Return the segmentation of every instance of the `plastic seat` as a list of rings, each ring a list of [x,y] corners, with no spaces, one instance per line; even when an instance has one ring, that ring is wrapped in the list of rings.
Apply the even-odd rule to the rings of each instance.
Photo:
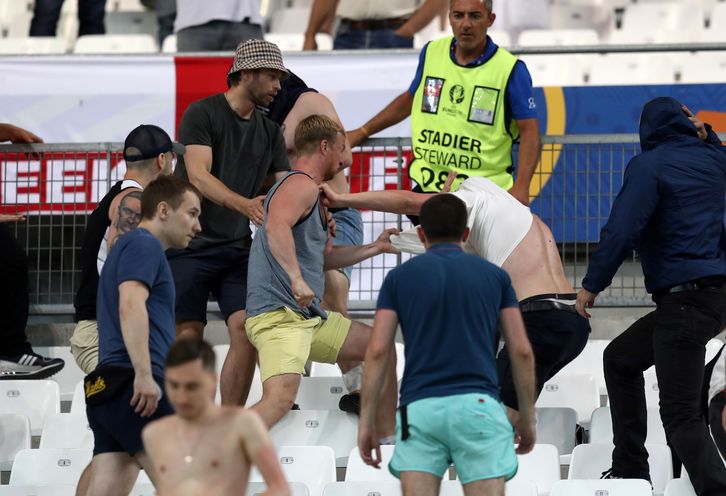
[[[113,35],[109,34],[107,35],[87,35],[79,37],[73,48],[73,52],[77,54],[123,54],[154,53],[158,53],[158,47],[153,36],[146,34]]]
[[[331,447],[319,446],[283,446],[278,449],[278,456],[286,479],[290,482],[298,482],[306,485],[309,491],[310,496],[322,496],[325,485],[336,480],[335,454]],[[256,467],[251,470],[250,482],[263,482],[262,476]]]
[[[609,407],[601,407],[593,411],[589,434],[589,441],[596,444],[613,442],[613,433],[611,413]],[[646,443],[651,444],[667,444],[664,428],[657,408],[648,408],[647,415],[647,434]]]
[[[573,408],[577,413],[578,422],[582,425],[589,423],[592,411],[600,406],[600,398],[599,389],[592,374],[578,374],[564,375],[557,376],[546,382],[536,403],[536,407],[566,407]]]
[[[15,456],[21,450],[31,448],[31,439],[30,422],[26,416],[18,414],[0,414],[0,470],[5,471],[11,470]]]
[[[4,18],[0,18],[0,37],[15,38],[24,38],[28,37],[31,23],[33,15],[32,12],[23,11],[19,12],[15,12],[12,17]]]
[[[723,83],[726,79],[726,52],[710,52],[697,52],[685,57],[681,69],[680,83]],[[723,41],[726,41],[726,31],[723,31],[724,37]]]
[[[536,408],[537,428],[537,443],[554,445],[560,455],[560,463],[569,462],[569,456],[577,443],[576,435],[577,427],[577,412],[571,408]]]
[[[553,487],[549,496],[651,496],[653,493],[650,485],[647,481],[639,479],[609,479],[605,480],[565,480],[557,482]]]
[[[62,39],[53,37],[28,37],[26,38],[0,38],[0,54],[22,54],[26,55],[35,54],[64,54],[66,51],[66,44]]]
[[[588,72],[586,63],[587,57],[580,55],[568,55],[523,55],[521,58],[525,63],[531,74],[533,83],[535,87],[582,86],[585,81],[585,76]]]
[[[705,19],[705,14],[702,7],[695,2],[662,1],[658,2],[633,3],[627,6],[623,16],[621,30],[626,31],[644,31],[644,26],[648,26],[647,31],[674,30],[681,30],[697,32],[704,29]]]
[[[162,53],[177,53],[177,38],[176,34],[170,34],[163,40],[161,49]]]
[[[583,45],[596,45],[600,43],[599,35],[594,29],[553,29],[551,30],[526,30],[519,34],[518,43],[519,46],[560,46]]]
[[[308,488],[305,484],[297,482],[288,482],[291,496],[310,496],[311,494]],[[247,487],[246,496],[259,496],[268,488],[264,482],[249,482]]]
[[[49,416],[46,420],[40,440],[40,449],[53,448],[63,448],[92,449],[94,445],[94,437],[87,420],[85,413],[62,413]]]
[[[109,35],[122,35],[143,34],[151,36],[155,39],[158,31],[158,23],[155,12],[151,11],[115,11],[113,12],[107,12],[105,16],[106,33]]]
[[[65,364],[62,370],[49,379],[59,383],[60,395],[61,401],[70,401],[73,396],[75,387],[78,382],[83,380],[86,374],[79,368],[71,352],[70,346],[53,346],[49,347],[35,347],[34,351],[43,356],[51,358],[59,358],[64,360]],[[52,38],[59,43],[63,44],[63,41],[58,39]]]
[[[587,341],[585,346],[581,353],[554,376],[555,378],[561,375],[582,374],[589,374],[593,375],[597,383],[601,395],[607,394],[607,390],[604,377],[603,364],[603,354],[605,349],[611,340],[592,339]]]
[[[60,397],[58,384],[50,380],[5,380],[0,382],[0,413],[21,414],[29,418],[32,435],[40,435],[44,423],[47,417],[55,413],[60,413]]]
[[[84,413],[84,415],[86,411],[85,396],[84,387],[84,383],[81,379],[76,385],[74,389],[73,396],[71,402],[71,406],[70,413]]]
[[[519,479],[515,480],[513,479],[505,483],[505,494],[508,496],[537,496],[538,494],[536,483],[530,480]]]
[[[678,71],[678,67],[685,58],[682,54],[654,53],[643,54],[621,53],[615,53],[598,57],[597,62],[591,65],[589,83],[593,85],[626,85],[649,84],[669,84],[675,82],[675,75]]]
[[[348,465],[345,477],[345,481],[399,481],[386,469],[393,455],[394,449],[394,445],[381,445],[381,469],[376,469],[365,464],[361,458],[358,447],[354,447],[350,452],[348,461]]]
[[[609,24],[611,17],[611,10],[608,8],[598,3],[582,4],[575,4],[573,2],[568,4],[554,4],[550,6],[550,27],[553,29],[601,29]]]
[[[75,485],[61,485],[43,486],[21,485],[16,486],[4,485],[0,485],[0,496],[74,496],[76,492],[76,488]]]
[[[536,444],[533,450],[529,453],[525,455],[517,455],[519,466],[517,473],[511,481],[530,481],[535,484],[539,495],[547,495],[555,482],[560,480],[560,468],[559,455],[556,447],[548,444]]]
[[[339,410],[338,404],[341,396],[345,394],[346,392],[342,377],[302,377],[297,395],[296,402],[299,406],[301,410]]]
[[[310,369],[309,377],[342,377],[342,373],[340,369],[337,364],[331,364],[315,362],[311,362]]]
[[[77,484],[81,474],[92,458],[92,450],[88,449],[27,449],[19,452],[16,457],[10,477],[9,485],[34,485]]]
[[[397,480],[376,480],[374,481],[355,481],[335,482],[327,484],[322,496],[367,496],[371,495],[382,496],[402,496],[401,483]],[[388,470],[384,468],[380,470]]]
[[[326,410],[296,410],[288,412],[270,431],[275,446],[291,445],[300,446],[328,446],[332,448],[335,454],[337,467],[346,467],[349,453],[356,446],[358,430],[358,416],[340,411]]]
[[[683,478],[675,479],[668,482],[664,495],[665,496],[696,496],[696,493],[690,480]]]
[[[263,387],[260,378],[260,371],[258,366],[256,366],[249,394],[245,405],[248,407],[253,405],[261,400],[263,392]],[[229,350],[229,345],[216,345],[212,347],[215,354],[216,373],[219,378],[225,360]],[[215,400],[217,404],[221,404],[221,396],[219,388],[219,380]]]
[[[265,40],[275,44],[279,47],[281,51],[301,51],[304,43],[304,33],[272,32],[274,33],[266,33],[264,36]],[[319,33],[314,37],[319,51],[328,51],[332,50],[333,44],[333,40],[331,36],[325,33]]]
[[[105,8],[107,12],[125,11],[132,12],[143,12],[145,9],[139,0],[107,0]]]
[[[613,444],[580,444],[573,451],[568,478],[572,480],[579,479],[591,480],[600,478],[603,472],[611,468]],[[666,445],[654,444],[645,444],[649,455],[650,474],[654,492],[662,495],[669,480],[673,479],[673,468],[670,448]]]

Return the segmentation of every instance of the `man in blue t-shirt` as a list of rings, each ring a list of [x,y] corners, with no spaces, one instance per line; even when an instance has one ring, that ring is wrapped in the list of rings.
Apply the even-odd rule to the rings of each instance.
[[[393,347],[396,329],[400,321],[405,346],[405,363],[396,433],[396,447],[388,470],[401,479],[404,495],[438,495],[440,480],[453,461],[466,494],[503,494],[505,481],[513,477],[517,470],[514,442],[520,442],[516,453],[527,453],[533,448],[535,440],[535,390],[533,353],[527,337],[514,290],[507,273],[480,257],[465,253],[462,247],[469,234],[466,206],[455,195],[441,194],[428,199],[421,208],[419,235],[428,252],[406,262],[389,273],[380,290],[374,326],[365,359],[359,438],[360,455],[367,464],[378,467],[380,459],[374,421],[388,358]],[[504,407],[499,400],[496,360],[498,322],[510,354],[520,414],[513,431]]]
[[[94,434],[94,454],[91,471],[90,494],[128,494],[134,485],[140,468],[144,468],[153,482],[155,477],[152,467],[143,451],[141,432],[144,426],[153,420],[172,413],[172,408],[162,393],[166,355],[175,338],[175,320],[174,315],[175,289],[170,269],[163,252],[169,248],[184,249],[200,229],[201,194],[189,183],[173,176],[162,176],[149,184],[141,195],[141,219],[138,228],[120,237],[108,257],[101,274],[98,289],[99,363],[95,371],[85,378],[85,390],[89,425]]]

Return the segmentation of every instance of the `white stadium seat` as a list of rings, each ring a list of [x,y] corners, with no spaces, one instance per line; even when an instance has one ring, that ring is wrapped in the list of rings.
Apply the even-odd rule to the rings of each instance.
[[[331,447],[320,446],[283,446],[278,449],[278,456],[286,479],[290,482],[298,482],[306,485],[311,496],[322,496],[324,487],[329,483],[336,481],[335,454]],[[250,475],[250,482],[264,482],[257,468],[253,468]]]
[[[675,75],[678,71],[679,61],[684,59],[684,55],[672,53],[650,53],[646,54],[628,53],[614,53],[606,55],[599,56],[596,63],[592,63],[589,81],[589,85],[627,85],[650,84],[672,84],[675,80]]]
[[[393,476],[388,469],[388,465],[393,455],[394,449],[394,445],[381,445],[381,468],[377,469],[365,464],[361,458],[358,447],[354,447],[351,451],[349,456],[347,469],[345,477],[345,481],[399,481]]]
[[[668,484],[665,491],[664,496],[696,496],[696,493],[690,480],[682,478],[670,480]]]
[[[66,42],[60,38],[52,37],[27,37],[25,38],[0,38],[0,55],[11,54],[22,54],[26,55],[33,54],[64,54],[66,51]]]
[[[611,18],[611,10],[604,6],[596,3],[582,4],[578,5],[574,4],[554,4],[550,6],[550,27],[554,29],[593,29],[600,30],[608,24]]]
[[[339,410],[338,404],[340,399],[346,392],[342,377],[303,377],[301,381],[295,402],[298,404],[301,410]]]
[[[517,455],[519,466],[517,473],[511,481],[517,481],[521,480],[533,482],[536,486],[538,495],[543,496],[549,494],[551,487],[555,482],[560,480],[560,465],[559,456],[556,446],[545,444],[536,444],[534,448],[530,453],[523,455]]]
[[[29,419],[26,416],[18,414],[0,414],[0,470],[5,471],[11,470],[15,456],[21,450],[31,448],[31,435]]]
[[[81,379],[76,385],[74,389],[73,397],[72,397],[70,413],[81,413],[85,414],[86,410],[85,397],[84,387],[84,383]]]
[[[60,485],[42,486],[24,485],[20,486],[0,485],[0,496],[74,496],[76,493],[76,485]]]
[[[12,17],[0,19],[0,33],[1,37],[16,38],[24,38],[28,37],[33,14],[30,12],[25,11],[23,12],[16,12]]]
[[[589,339],[583,350],[578,356],[555,375],[556,378],[561,375],[582,374],[592,374],[595,378],[601,395],[607,395],[607,389],[605,383],[603,367],[603,354],[605,349],[611,340],[595,339]]]
[[[654,367],[652,367],[645,371],[644,374],[645,389],[646,403],[647,407],[652,408],[659,408],[659,390],[657,378]]]
[[[705,14],[702,7],[694,2],[664,1],[658,2],[633,3],[628,5],[625,10],[622,22],[622,31],[644,31],[644,26],[648,26],[648,31],[669,30],[699,31],[704,29]]]
[[[145,10],[145,8],[139,0],[107,0],[106,5],[106,11],[109,12],[121,11],[136,12],[141,12]],[[70,3],[67,0],[66,3]]]
[[[599,35],[594,29],[553,29],[551,30],[526,30],[521,32],[518,39],[518,46],[562,46],[585,45],[596,45],[600,43]]]
[[[613,444],[580,444],[573,450],[568,479],[583,479],[588,480],[599,479],[604,471],[611,469]],[[668,481],[673,478],[673,468],[670,448],[666,445],[656,444],[645,444],[649,455],[648,460],[650,467],[650,473],[655,494],[663,494]]]
[[[520,57],[525,63],[532,77],[534,87],[569,86],[580,86],[584,84],[586,75],[589,72],[587,64],[589,57],[578,55],[524,55]]]
[[[60,397],[58,384],[50,380],[5,380],[0,382],[0,413],[22,414],[29,418],[32,435],[40,435],[44,422],[49,415],[60,412]]]
[[[30,449],[20,451],[16,457],[10,477],[9,485],[28,485],[77,484],[81,474],[92,458],[92,450],[88,449]]]
[[[522,479],[513,479],[505,483],[505,494],[508,496],[538,496],[538,492],[537,487],[534,481]]]
[[[176,34],[170,34],[163,40],[161,49],[162,53],[177,53],[177,38]]]
[[[577,443],[576,435],[577,425],[577,412],[571,408],[554,408],[536,408],[537,432],[537,442],[543,444],[550,444],[555,446],[560,456],[560,463],[568,463],[569,457]]]
[[[726,82],[726,51],[722,52],[708,51],[710,52],[697,52],[685,57],[682,65],[680,83],[722,83]],[[724,31],[724,41],[726,41],[726,31]]]
[[[397,480],[376,480],[374,481],[356,481],[334,482],[327,484],[322,496],[367,496],[371,495],[382,496],[402,496],[401,483]]]
[[[61,413],[52,415],[47,418],[41,435],[40,444],[40,449],[53,448],[61,448],[92,449],[94,445],[94,437],[87,420],[85,413]]]
[[[601,407],[593,411],[589,434],[589,442],[597,444],[602,443],[613,443],[613,434],[611,413],[609,407]],[[646,443],[651,444],[667,444],[664,428],[660,416],[659,409],[650,407],[647,411],[647,434]]]
[[[308,488],[305,484],[297,482],[288,482],[290,489],[290,496],[310,496],[311,494]],[[246,496],[260,496],[268,488],[264,482],[249,482],[247,487]]]
[[[86,374],[79,368],[71,352],[70,346],[56,346],[44,347],[34,347],[34,351],[39,354],[51,358],[59,358],[64,360],[65,364],[62,370],[49,379],[59,383],[60,395],[61,401],[69,401],[72,399],[75,387],[78,382],[83,380]],[[27,38],[32,40],[38,38]]]
[[[275,446],[291,445],[300,446],[329,446],[334,450],[337,467],[346,467],[349,452],[356,446],[358,430],[358,416],[349,413],[333,410],[295,410],[287,413],[270,431]]]
[[[139,11],[135,12],[127,11],[118,11],[114,12],[107,12],[105,16],[106,34],[113,35],[120,35],[143,34],[152,36],[155,40],[158,32],[158,24],[155,12],[151,11]]]
[[[710,10],[710,22],[708,28],[701,31],[701,40],[705,42],[721,42],[726,41],[726,3],[722,2],[718,2],[713,4],[712,8]],[[713,52],[706,52],[709,55]]]
[[[592,374],[575,374],[571,375],[559,375],[546,382],[536,403],[536,407],[571,407],[577,412],[578,421],[581,425],[589,422],[592,411],[600,406],[600,396],[598,386]]]
[[[507,31],[494,29],[489,31],[487,33],[498,46],[507,48],[513,46],[512,40],[510,35]],[[446,36],[453,34],[449,31]]]
[[[248,407],[253,405],[262,399],[263,390],[260,378],[260,371],[258,366],[256,366],[249,394],[245,405]],[[229,345],[215,345],[213,348],[215,354],[216,370],[218,377],[220,376],[227,354],[229,350]],[[215,400],[219,405],[221,402],[221,397],[219,389],[219,382],[218,380],[217,391]]]
[[[310,367],[310,377],[342,377],[342,372],[337,364],[331,364],[315,362],[311,362]]]
[[[110,35],[87,35],[79,37],[74,46],[73,52],[77,54],[127,54],[158,53],[158,48],[157,43],[153,36],[146,34]]]
[[[650,485],[647,481],[638,479],[609,479],[605,480],[565,480],[557,482],[553,487],[549,496],[652,496],[653,493]]]
[[[266,33],[264,36],[265,40],[275,44],[284,52],[289,51],[301,51],[304,43],[304,33],[275,32],[273,33]],[[323,33],[319,33],[314,37],[319,51],[328,51],[332,50],[333,44],[333,39],[329,34]]]
[[[609,33],[608,43],[617,45],[638,44],[658,44],[693,43],[701,41],[703,29],[694,32],[677,29],[662,29],[660,30],[641,30],[637,31],[629,30],[614,30]]]
[[[33,0],[0,0],[0,23],[3,21],[10,21],[15,15],[25,13],[32,13],[33,9]]]

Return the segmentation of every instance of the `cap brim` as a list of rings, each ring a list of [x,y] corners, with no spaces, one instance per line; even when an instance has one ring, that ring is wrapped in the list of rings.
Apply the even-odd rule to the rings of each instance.
[[[185,147],[183,144],[176,142],[172,142],[172,151],[178,155],[184,155],[185,153]]]

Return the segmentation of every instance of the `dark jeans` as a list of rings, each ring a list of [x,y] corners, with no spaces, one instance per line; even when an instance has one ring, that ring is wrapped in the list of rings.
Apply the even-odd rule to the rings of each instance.
[[[612,475],[634,478],[647,478],[649,473],[648,456],[645,446],[647,419],[643,372],[655,364],[660,396],[660,412],[668,440],[685,467],[699,496],[726,495],[726,471],[703,419],[701,390],[704,377],[705,344],[720,331],[726,319],[726,293],[721,289],[708,289],[663,295],[658,302],[656,310],[639,319],[609,345],[604,352],[604,370],[611,409],[615,447],[612,457]]]
[[[239,43],[251,39],[263,39],[263,33],[260,25],[243,22],[235,22],[216,20],[204,24],[183,29],[177,33],[177,52],[229,51],[235,51]]]
[[[30,36],[56,36],[56,30],[61,11],[63,0],[36,0],[35,7],[30,29]],[[78,0],[79,31],[78,36],[100,34],[105,34],[105,26],[104,24],[106,0]]]
[[[0,223],[0,282],[0,314],[3,318],[0,322],[0,356],[12,357],[32,352],[32,346],[28,343],[25,331],[28,318],[29,297],[28,274],[28,260],[25,253],[14,237],[9,227]]]
[[[722,391],[715,396],[711,401],[709,405],[709,413],[708,417],[712,436],[722,457],[726,458],[726,434],[722,422],[722,413],[726,404],[726,394]]]
[[[400,48],[413,48],[413,38],[402,37],[394,34],[395,29],[386,29],[368,30],[354,29],[344,23],[341,23],[334,39],[333,49],[377,49]]]

